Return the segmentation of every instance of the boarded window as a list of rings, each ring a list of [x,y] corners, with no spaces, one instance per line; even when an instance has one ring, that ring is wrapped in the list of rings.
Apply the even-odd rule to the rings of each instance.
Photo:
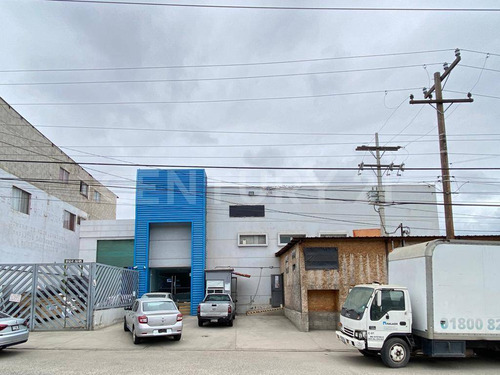
[[[235,206],[229,206],[229,217],[265,217],[265,205],[237,205]]]
[[[304,248],[305,266],[305,270],[319,270],[334,269],[338,269],[338,249],[335,247],[326,248],[322,247],[311,247],[309,248]]]
[[[319,312],[336,312],[340,310],[339,305],[339,290],[308,290],[308,309],[311,313],[312,311]]]

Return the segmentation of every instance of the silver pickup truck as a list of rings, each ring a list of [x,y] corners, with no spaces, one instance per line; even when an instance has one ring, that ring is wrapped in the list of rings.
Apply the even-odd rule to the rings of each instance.
[[[204,322],[225,323],[229,326],[233,326],[233,322],[236,313],[235,309],[235,305],[230,295],[222,293],[216,293],[212,294],[208,294],[202,302],[198,306],[197,312],[198,322],[198,326],[202,327]]]

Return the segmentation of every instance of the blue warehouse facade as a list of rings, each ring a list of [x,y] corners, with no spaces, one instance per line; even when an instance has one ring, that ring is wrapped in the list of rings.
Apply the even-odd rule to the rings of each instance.
[[[176,291],[184,291],[191,303],[191,315],[196,314],[196,307],[204,297],[205,290],[206,242],[206,194],[207,178],[204,170],[198,169],[168,170],[155,170],[139,170],[137,176],[134,266],[140,271],[139,288],[139,295],[154,290],[180,288]],[[172,250],[164,246],[167,240],[175,245]]]

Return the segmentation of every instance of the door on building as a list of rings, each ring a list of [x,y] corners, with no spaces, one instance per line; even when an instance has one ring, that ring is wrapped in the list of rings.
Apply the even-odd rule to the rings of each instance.
[[[150,291],[153,292],[169,292],[173,294],[177,301],[182,302],[190,302],[191,283],[190,268],[151,268]]]
[[[275,275],[271,275],[271,306],[274,307],[279,307],[283,305],[284,304],[283,283],[283,274],[273,274]]]

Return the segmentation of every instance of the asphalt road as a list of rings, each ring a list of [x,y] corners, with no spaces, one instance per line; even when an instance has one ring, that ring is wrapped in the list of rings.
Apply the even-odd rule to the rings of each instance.
[[[43,374],[51,375],[92,374],[108,374],[112,375],[131,374],[215,374],[234,375],[257,374],[350,374],[439,374],[500,374],[500,358],[433,359],[423,358],[412,358],[407,368],[397,370],[386,368],[378,358],[365,358],[355,350],[347,348],[335,339],[333,331],[299,332],[285,317],[238,317],[233,328],[213,325],[198,328],[194,317],[186,317],[182,340],[178,342],[171,340],[157,339],[138,345],[133,345],[130,332],[124,332],[122,326],[118,325],[97,331],[85,332],[31,332],[29,342],[0,351],[0,375],[20,374],[24,375]]]
[[[18,350],[5,350],[0,356],[0,373],[4,375],[15,375],[45,374],[49,375],[96,374],[107,374],[111,375],[124,374],[227,374],[288,374],[386,374],[390,373],[413,374],[498,374],[500,370],[500,360],[475,358],[459,360],[432,360],[421,358],[414,358],[406,368],[397,370],[388,369],[377,359],[366,358],[354,352],[313,352],[251,351],[163,351],[91,350]]]

